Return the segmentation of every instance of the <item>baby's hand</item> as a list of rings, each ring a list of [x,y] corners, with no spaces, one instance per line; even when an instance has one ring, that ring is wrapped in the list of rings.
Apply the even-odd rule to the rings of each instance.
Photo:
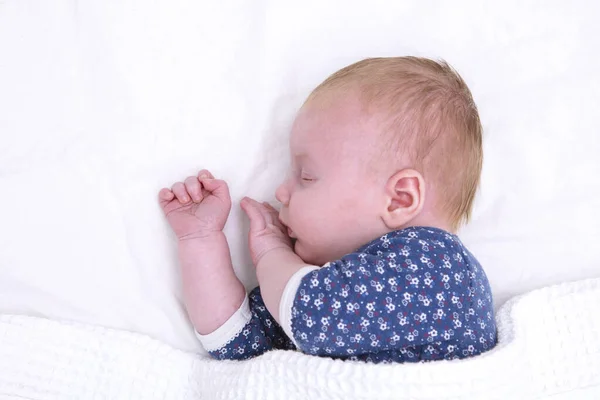
[[[240,205],[250,219],[249,246],[253,264],[257,266],[261,258],[268,252],[275,249],[282,248],[288,249],[292,252],[292,241],[286,233],[285,228],[279,220],[277,210],[267,203],[260,203],[245,196]]]
[[[227,184],[223,181],[215,179],[209,171],[201,170],[197,177],[193,176],[187,178],[184,183],[180,182],[175,183],[171,189],[162,189],[159,193],[159,203],[170,225],[177,237],[181,240],[203,237],[222,230],[227,220],[231,207],[231,201]]]

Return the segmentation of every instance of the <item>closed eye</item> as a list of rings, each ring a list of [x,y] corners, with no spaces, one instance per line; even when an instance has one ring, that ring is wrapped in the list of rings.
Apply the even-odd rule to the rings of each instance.
[[[298,174],[301,181],[304,182],[310,182],[314,181],[314,178],[305,171],[306,170],[300,169],[299,174]]]

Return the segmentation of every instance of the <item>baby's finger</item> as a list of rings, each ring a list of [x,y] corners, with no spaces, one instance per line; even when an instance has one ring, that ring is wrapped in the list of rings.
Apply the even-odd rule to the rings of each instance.
[[[271,210],[268,206],[268,203],[265,202],[261,203],[256,202],[267,223],[272,225],[275,224],[275,220],[277,219],[273,214]]]
[[[198,174],[198,178],[201,179],[199,180],[208,178],[209,179],[214,179],[214,177],[211,172],[205,169],[202,169]]]
[[[179,201],[180,203],[185,204],[189,202],[190,202],[190,198],[183,183],[182,182],[178,182],[173,185],[171,189],[175,196]]]
[[[164,188],[160,190],[159,195],[159,204],[163,207],[167,205],[175,196],[171,190],[167,188]]]
[[[279,219],[279,211],[272,206],[272,205],[267,202],[263,202],[262,204],[263,204],[270,215],[271,216],[272,224],[283,230],[285,230],[283,225]]]
[[[197,177],[192,176],[185,179],[185,187],[189,195],[190,195],[194,202],[198,203],[202,201],[203,198],[202,193],[202,188],[200,183]]]
[[[267,202],[265,201],[263,201],[263,206],[268,210],[266,211],[277,219],[279,219],[279,211],[277,211],[277,209]]]
[[[263,204],[251,198],[247,198],[248,200],[261,215],[264,220],[266,224],[273,224],[273,219],[270,213],[265,207]]]
[[[279,214],[279,211],[273,207],[270,203],[266,202],[261,203],[265,206],[270,213],[277,215]]]
[[[228,186],[226,182],[219,179],[205,178],[200,180],[202,184],[205,189],[210,192],[218,198],[222,200],[229,200],[230,196]]]
[[[250,220],[250,232],[256,232],[264,230],[266,227],[266,223],[261,212],[257,208],[254,203],[252,199],[246,197],[242,199],[240,204],[242,208],[247,215]]]

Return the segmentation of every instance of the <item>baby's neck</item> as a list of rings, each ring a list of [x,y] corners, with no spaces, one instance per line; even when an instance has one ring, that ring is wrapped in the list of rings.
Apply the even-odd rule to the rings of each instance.
[[[444,230],[451,233],[456,233],[449,222],[446,219],[437,217],[428,212],[422,212],[407,225],[402,227],[402,229],[417,226],[421,226],[432,227]]]

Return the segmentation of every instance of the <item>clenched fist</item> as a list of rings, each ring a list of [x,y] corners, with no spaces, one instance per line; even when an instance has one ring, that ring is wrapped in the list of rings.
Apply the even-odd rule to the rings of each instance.
[[[159,193],[159,203],[173,231],[180,240],[205,237],[224,228],[231,208],[231,200],[227,184],[222,180],[215,179],[209,171],[203,170],[196,176],[189,177],[183,182],[177,182],[170,189],[164,188]]]

